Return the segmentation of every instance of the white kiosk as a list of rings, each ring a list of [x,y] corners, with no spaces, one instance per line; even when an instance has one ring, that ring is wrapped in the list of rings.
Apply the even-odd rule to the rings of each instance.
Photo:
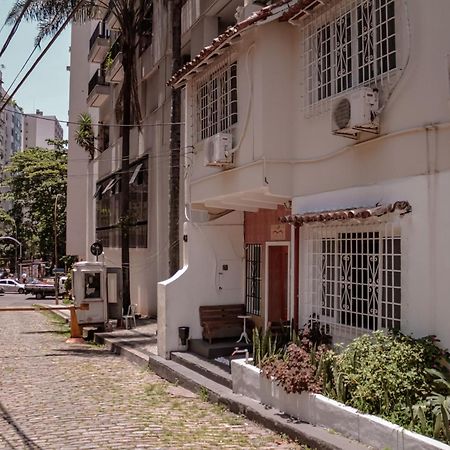
[[[91,262],[83,261],[74,264],[73,271],[73,293],[74,303],[77,307],[82,303],[89,303],[89,310],[77,310],[78,321],[80,325],[88,325],[94,324],[99,325],[104,325],[107,321],[107,309],[106,268],[102,262]]]

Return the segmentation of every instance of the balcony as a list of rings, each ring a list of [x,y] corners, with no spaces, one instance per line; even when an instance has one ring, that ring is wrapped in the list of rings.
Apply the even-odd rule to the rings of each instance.
[[[93,76],[89,82],[88,89],[88,97],[87,102],[90,107],[100,107],[106,99],[110,94],[110,88],[108,83],[106,82],[105,77],[104,69],[98,69]]]
[[[112,3],[110,0],[110,6],[104,20],[106,23],[109,29],[115,31],[121,31],[120,25],[115,15],[112,11]]]
[[[110,32],[106,28],[105,22],[100,22],[95,29],[90,39],[89,48],[89,54],[88,56],[89,62],[96,63],[101,63],[104,59],[109,49],[109,42]]]
[[[120,83],[123,79],[122,53],[120,50],[120,43],[118,38],[109,51],[105,60],[103,64],[106,69],[105,76],[106,81],[110,83]]]
[[[182,7],[181,16],[181,30],[182,34],[186,33],[192,26],[200,16],[200,0],[187,0]]]

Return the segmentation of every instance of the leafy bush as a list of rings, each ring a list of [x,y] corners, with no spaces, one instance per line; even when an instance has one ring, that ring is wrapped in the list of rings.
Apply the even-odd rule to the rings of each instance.
[[[281,385],[288,393],[300,393],[304,391],[314,392],[318,393],[322,391],[322,387],[323,383],[320,366],[321,360],[329,349],[324,345],[317,346],[312,339],[317,337],[311,329],[305,329],[298,337],[294,337],[295,342],[289,345],[281,357],[276,357],[268,358],[262,362],[261,368],[264,375],[269,378],[274,378],[277,384]]]
[[[356,339],[339,354],[335,354],[328,366],[323,373],[325,390],[326,394],[363,412],[380,416],[404,426],[411,425],[411,413],[413,406],[431,394],[430,374],[426,369],[437,368],[445,370],[441,360],[447,355],[437,347],[435,338],[431,336],[417,339],[397,333],[386,333],[379,331],[369,335],[365,335]]]
[[[346,347],[330,350],[326,344],[330,342],[323,328],[311,326],[298,336],[293,335],[293,342],[284,350],[276,350],[277,344],[268,337],[264,337],[266,350],[259,362],[262,372],[267,378],[272,378],[289,393],[299,393],[303,391],[322,393],[365,413],[377,415],[412,430],[450,443],[450,390],[449,353],[440,349],[436,337],[432,336],[416,339],[397,332],[386,333],[381,331],[359,337]]]
[[[281,355],[283,350],[279,344],[276,336],[273,336],[270,329],[262,333],[256,326],[253,330],[252,343],[253,341],[253,364],[258,367],[261,368],[262,363],[269,358],[275,358]]]

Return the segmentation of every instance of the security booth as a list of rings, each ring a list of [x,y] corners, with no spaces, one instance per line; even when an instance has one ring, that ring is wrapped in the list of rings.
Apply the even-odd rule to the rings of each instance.
[[[102,262],[92,262],[82,261],[74,264],[73,269],[73,297],[75,306],[79,306],[82,303],[89,303],[89,310],[79,310],[77,313],[79,325],[90,325],[97,324],[104,325],[108,320],[107,316],[106,275],[106,268]]]

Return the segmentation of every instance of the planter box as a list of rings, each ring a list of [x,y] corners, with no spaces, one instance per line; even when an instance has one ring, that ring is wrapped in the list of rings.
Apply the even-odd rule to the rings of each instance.
[[[274,382],[261,375],[259,369],[241,360],[233,360],[231,364],[233,392],[249,397],[303,421],[334,430],[345,436],[376,448],[394,450],[450,450],[450,446],[435,440],[407,430],[397,425],[375,416],[360,413],[355,409],[321,395],[304,392],[300,394],[289,394]]]

